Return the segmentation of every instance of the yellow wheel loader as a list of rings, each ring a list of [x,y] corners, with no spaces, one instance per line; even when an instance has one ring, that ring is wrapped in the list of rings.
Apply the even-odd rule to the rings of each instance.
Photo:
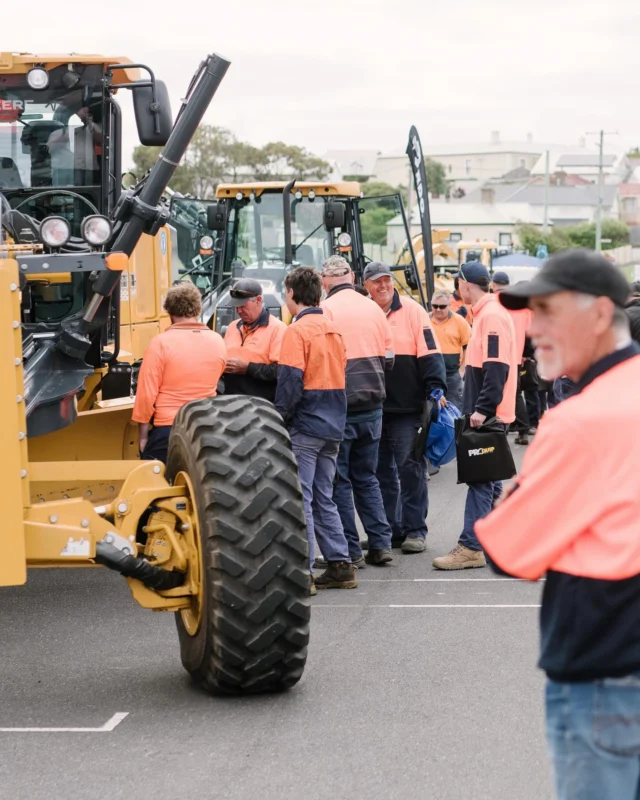
[[[145,342],[162,327],[161,295],[169,284],[167,220],[170,212],[161,197],[230,64],[218,55],[207,56],[194,76],[174,123],[171,116],[166,88],[147,67],[118,58],[72,55],[55,56],[1,53],[0,64],[0,391],[3,494],[6,517],[0,533],[0,587],[25,583],[28,569],[40,567],[106,567],[125,576],[134,599],[144,608],[175,613],[182,662],[194,679],[215,694],[285,690],[301,679],[309,636],[309,579],[306,532],[301,493],[289,437],[276,410],[267,401],[237,396],[204,399],[187,404],[178,414],[171,434],[167,465],[138,459],[136,426],[131,420],[130,365],[119,359],[125,344],[134,356],[143,355]],[[132,91],[140,142],[165,148],[151,171],[129,191],[121,190],[121,113],[116,98],[123,89]]]

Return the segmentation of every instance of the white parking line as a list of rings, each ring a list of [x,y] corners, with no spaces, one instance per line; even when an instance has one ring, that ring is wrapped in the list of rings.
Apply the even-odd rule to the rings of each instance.
[[[424,578],[402,579],[397,579],[391,578],[385,579],[359,578],[359,582],[363,583],[368,582],[380,582],[384,583],[391,582],[503,582],[501,583],[514,582],[533,584],[545,581],[545,578],[538,581],[529,581],[524,579],[512,578]]]
[[[104,725],[98,728],[62,727],[50,727],[0,728],[0,733],[29,733],[33,732],[46,733],[58,733],[62,732],[81,733],[96,733],[111,732],[128,716],[129,712],[118,712],[111,717]]]
[[[438,608],[541,608],[540,604],[393,604],[387,605],[369,604],[365,605],[361,604],[318,604],[312,603],[312,608],[393,608],[397,609],[402,608],[427,608],[431,609]]]

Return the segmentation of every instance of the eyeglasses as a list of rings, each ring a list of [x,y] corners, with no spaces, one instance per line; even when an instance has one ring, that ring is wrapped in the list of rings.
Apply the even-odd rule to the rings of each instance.
[[[436,304],[432,304],[432,308],[438,310],[443,310],[448,308],[448,304],[442,305]]]

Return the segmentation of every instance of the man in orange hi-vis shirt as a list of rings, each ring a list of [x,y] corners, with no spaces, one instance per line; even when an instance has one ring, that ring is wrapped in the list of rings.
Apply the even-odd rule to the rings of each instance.
[[[471,338],[467,347],[463,404],[464,413],[469,416],[471,427],[479,427],[488,419],[496,417],[505,427],[515,420],[515,403],[518,363],[514,327],[510,315],[499,303],[496,295],[489,292],[490,280],[487,268],[479,262],[469,262],[462,265],[458,274],[460,289],[463,299],[472,305],[474,321]],[[438,569],[452,570],[485,567],[486,560],[474,531],[475,522],[488,514],[502,491],[502,482],[487,481],[468,484],[463,527],[458,543],[449,553],[434,560],[432,565]]]
[[[221,336],[211,330],[199,320],[202,309],[200,292],[192,283],[184,282],[169,289],[163,306],[171,318],[172,326],[151,340],[145,352],[139,375],[133,414],[133,420],[138,423],[140,452],[143,459],[166,461],[169,436],[174,419],[181,407],[189,401],[216,396],[218,383],[226,364],[226,349]]]
[[[547,735],[555,769],[558,800],[636,800],[640,795],[640,497],[638,479],[640,472],[640,405],[637,390],[640,385],[640,348],[632,342],[624,309],[629,287],[621,272],[599,254],[577,249],[552,256],[533,280],[500,292],[500,302],[508,309],[529,307],[533,313],[530,331],[541,376],[548,381],[566,375],[577,384],[577,393],[547,412],[524,458],[521,473],[508,489],[493,513],[476,524],[476,533],[488,557],[498,570],[528,581],[546,578],[542,597],[540,666],[549,678],[546,691]]]

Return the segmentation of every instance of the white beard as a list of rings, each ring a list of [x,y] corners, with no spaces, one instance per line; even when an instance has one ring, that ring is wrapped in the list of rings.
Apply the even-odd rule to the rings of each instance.
[[[561,354],[555,345],[551,351],[543,351],[536,349],[535,354],[538,372],[542,380],[551,381],[561,377],[565,374],[563,360]]]

